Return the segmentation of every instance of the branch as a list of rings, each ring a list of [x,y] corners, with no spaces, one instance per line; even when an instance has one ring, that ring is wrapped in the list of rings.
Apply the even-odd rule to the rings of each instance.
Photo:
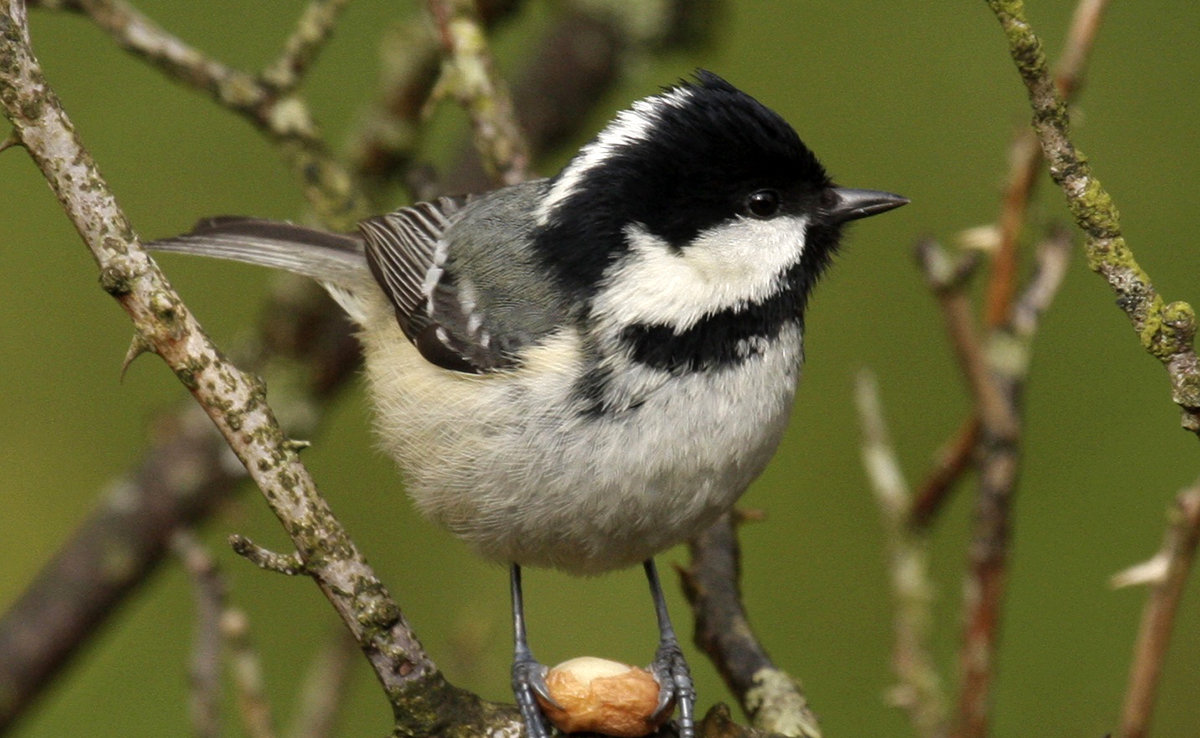
[[[1185,302],[1166,303],[1137,262],[1122,236],[1117,208],[1070,137],[1066,105],[1050,75],[1042,43],[1026,20],[1021,0],[987,0],[1005,33],[1011,56],[1027,88],[1033,113],[1033,128],[1038,137],[1052,177],[1066,195],[1068,207],[1079,228],[1085,232],[1089,267],[1103,276],[1117,295],[1117,302],[1128,317],[1144,348],[1165,366],[1171,384],[1173,401],[1182,409],[1182,427],[1200,435],[1200,362],[1194,348],[1196,325],[1194,310]]]
[[[937,738],[946,732],[946,699],[930,643],[933,593],[929,572],[928,540],[923,531],[911,525],[914,502],[893,449],[884,417],[877,382],[873,374],[865,370],[858,375],[856,391],[863,434],[863,464],[872,483],[883,521],[887,544],[892,595],[895,607],[893,665],[899,684],[890,691],[891,701],[906,710],[914,730],[920,738]]]
[[[1135,646],[1121,722],[1124,738],[1143,738],[1147,736],[1163,667],[1176,614],[1188,575],[1193,565],[1200,534],[1200,482],[1177,495],[1161,549],[1152,559],[1113,578],[1113,586],[1127,586],[1131,584],[1150,584],[1150,593],[1143,614]]]
[[[1000,328],[1010,320],[1013,301],[1016,295],[1020,236],[1025,224],[1028,206],[1034,193],[1043,162],[1042,153],[1037,138],[1031,130],[1025,129],[1017,136],[1010,153],[1010,168],[1002,201],[995,255],[991,261],[983,323],[990,329]],[[924,526],[930,523],[957,479],[970,465],[979,436],[980,420],[974,416],[966,421],[945,448],[923,486],[914,510],[913,525]],[[1056,84],[1067,102],[1072,101],[1082,87],[1084,71],[1109,0],[1080,0],[1075,9],[1056,75]]]
[[[284,51],[276,61],[263,70],[260,76],[263,82],[274,88],[276,95],[291,93],[300,84],[307,70],[331,37],[337,18],[350,0],[311,0],[292,34],[285,43]]]
[[[529,149],[518,124],[507,85],[499,75],[473,0],[429,0],[428,6],[446,55],[438,88],[440,93],[453,97],[465,108],[471,120],[476,147],[490,175],[503,184],[512,185],[528,179]]]
[[[156,569],[173,529],[205,520],[247,475],[239,464],[230,464],[230,454],[198,407],[192,404],[155,424],[155,437],[135,471],[112,485],[91,514],[0,621],[0,731],[17,719],[53,677],[105,622],[109,614]],[[260,346],[250,351],[269,377],[282,377],[291,390],[272,402],[307,436],[315,433],[327,401],[353,376],[359,360],[358,347],[340,310],[319,289],[296,289],[296,281],[278,282],[262,314]],[[559,15],[528,64],[529,73],[516,90],[517,99],[537,101],[522,107],[533,147],[538,151],[576,134],[586,122],[594,104],[618,80],[634,55],[647,49],[630,46],[610,18],[572,10]],[[377,140],[375,151],[387,163],[372,171],[384,182],[390,172],[411,159],[415,138]],[[410,98],[418,111],[430,86],[401,74],[385,77],[383,100]],[[480,191],[488,184],[475,170],[460,170],[445,183],[451,192]],[[658,51],[704,40],[666,25],[654,47]],[[493,0],[480,5],[486,22],[495,22],[515,8],[513,0]],[[672,24],[694,21],[691,0],[673,0]],[[34,0],[29,4],[83,11],[77,1]],[[103,564],[115,550],[128,565],[117,569]],[[461,703],[477,716],[480,707]],[[20,144],[15,130],[8,140]]]
[[[1019,476],[1021,396],[1029,366],[1032,342],[1039,320],[1061,285],[1071,241],[1064,230],[1053,234],[1039,249],[1038,268],[1017,304],[1011,326],[992,331],[987,345],[988,373],[1004,403],[1004,424],[996,425],[987,413],[981,413],[979,484],[969,555],[969,568],[964,589],[964,633],[959,655],[961,680],[955,736],[959,738],[982,738],[987,734],[995,669],[995,656],[1001,632],[1002,608],[1006,589],[1011,528],[1011,509]]]
[[[196,605],[196,620],[191,660],[189,668],[190,708],[193,737],[198,738],[218,738],[222,735],[220,719],[220,686],[222,643],[221,618],[226,606],[226,588],[217,573],[215,563],[188,529],[179,529],[172,538],[172,547],[192,582]]]
[[[267,406],[262,380],[246,375],[227,361],[206,335],[144,250],[88,152],[83,148],[59,100],[48,85],[29,47],[24,4],[18,0],[0,0],[0,104],[97,262],[103,286],[126,311],[137,330],[193,394],[261,490],[292,539],[313,578],[355,636],[389,695],[396,700],[416,683],[445,683],[408,627],[400,611],[328,508]]]
[[[706,652],[756,728],[791,736],[821,738],[817,717],[810,711],[800,683],[784,671],[776,667],[754,633],[741,601],[740,582],[740,551],[736,534],[736,522],[732,514],[726,514],[707,530],[689,542],[692,560],[690,568],[680,570],[685,594],[691,604],[696,622],[695,643]]]
[[[306,198],[326,223],[339,229],[349,229],[355,222],[369,215],[361,188],[352,173],[332,154],[323,138],[306,102],[294,92],[309,64],[327,39],[338,11],[347,0],[313,0],[278,61],[258,76],[223,64],[170,33],[123,0],[78,0],[68,3],[46,5],[84,13],[111,36],[118,45],[185,85],[206,92],[220,105],[243,116],[275,142],[303,183]]]

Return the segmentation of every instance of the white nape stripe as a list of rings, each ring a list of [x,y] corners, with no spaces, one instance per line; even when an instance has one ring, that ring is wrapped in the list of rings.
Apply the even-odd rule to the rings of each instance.
[[[693,94],[689,88],[678,88],[668,92],[636,101],[630,109],[621,112],[597,135],[596,139],[584,147],[561,172],[536,213],[538,225],[543,226],[547,224],[554,210],[562,203],[570,198],[587,174],[608,159],[614,152],[647,139],[661,116],[663,108],[667,106],[682,107]]]
[[[594,314],[622,325],[641,323],[672,325],[679,331],[685,330],[703,318],[719,311],[765,300],[781,289],[787,270],[799,261],[804,248],[806,218],[785,216],[764,220],[742,218],[719,225],[700,234],[679,251],[638,225],[629,227],[625,235],[631,249],[607,272],[594,304]]]

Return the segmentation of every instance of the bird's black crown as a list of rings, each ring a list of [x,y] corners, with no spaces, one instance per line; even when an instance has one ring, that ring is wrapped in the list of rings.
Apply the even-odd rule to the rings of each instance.
[[[740,216],[753,214],[752,195],[765,189],[779,194],[779,213],[805,214],[820,210],[819,196],[831,185],[825,170],[789,124],[781,116],[715,74],[700,69],[694,81],[686,80],[638,103],[619,115],[551,181],[551,204],[535,243],[550,267],[568,287],[586,294],[593,292],[607,267],[628,248],[625,232],[634,223],[676,248],[684,248],[697,234]]]

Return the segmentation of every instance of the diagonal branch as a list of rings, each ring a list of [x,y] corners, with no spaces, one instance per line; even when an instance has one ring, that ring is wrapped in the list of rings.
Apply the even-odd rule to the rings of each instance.
[[[1122,234],[1118,212],[1110,196],[1092,172],[1090,165],[1071,140],[1066,105],[1049,71],[1043,45],[1027,20],[1021,0],[987,0],[1005,34],[1011,55],[1028,92],[1033,115],[1033,128],[1038,137],[1052,177],[1066,195],[1068,207],[1078,227],[1087,235],[1085,246],[1090,267],[1103,276],[1117,295],[1117,303],[1125,312],[1146,351],[1160,360],[1166,369],[1171,384],[1172,398],[1182,411],[1182,427],[1200,436],[1200,362],[1194,348],[1196,321],[1193,308],[1185,302],[1166,303],[1135,259]]]
[[[117,44],[183,84],[208,93],[219,104],[241,115],[275,141],[294,170],[301,178],[308,201],[330,226],[348,230],[353,223],[369,214],[358,180],[334,155],[321,135],[307,103],[294,92],[305,70],[330,34],[337,12],[347,0],[314,0],[278,60],[259,76],[225,65],[163,28],[124,0],[73,0],[63,3],[40,0],[45,6],[81,12],[109,34]]]
[[[444,683],[384,587],[316,491],[314,483],[266,405],[263,381],[238,370],[215,347],[154,263],[143,250],[131,226],[79,138],[30,49],[24,4],[18,0],[0,0],[0,105],[98,264],[102,285],[125,310],[137,330],[195,397],[260,489],[292,539],[310,574],[354,635],[393,700],[417,683]]]
[[[473,0],[429,0],[428,6],[446,55],[439,85],[440,91],[453,97],[463,105],[471,120],[476,146],[490,174],[504,185],[517,184],[527,179],[530,160],[528,145],[517,121],[507,83],[498,74],[495,61],[485,40],[484,30]]]
[[[892,702],[906,710],[914,730],[920,738],[938,738],[946,732],[946,698],[931,646],[933,588],[929,571],[928,537],[925,530],[911,526],[914,502],[892,445],[883,412],[877,381],[871,372],[863,369],[857,380],[856,392],[863,435],[862,451],[864,467],[872,484],[884,524],[892,593],[895,609],[892,666],[899,683],[891,691]]]
[[[681,570],[685,594],[691,604],[696,623],[695,641],[708,655],[756,728],[799,738],[820,738],[821,734],[817,718],[808,707],[806,698],[798,681],[775,665],[753,631],[741,600],[740,582],[741,568],[735,513],[724,515],[708,529],[689,542],[692,560],[690,567]]]
[[[1130,671],[1127,692],[1122,712],[1121,731],[1124,738],[1143,738],[1147,736],[1163,667],[1175,618],[1186,581],[1193,564],[1200,536],[1200,482],[1178,493],[1170,513],[1169,525],[1159,552],[1149,561],[1113,578],[1114,587],[1136,583],[1150,584],[1150,593],[1142,617]]]

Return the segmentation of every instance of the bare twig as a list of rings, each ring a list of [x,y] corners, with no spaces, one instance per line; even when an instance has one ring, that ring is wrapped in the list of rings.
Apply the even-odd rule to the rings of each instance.
[[[228,647],[231,671],[243,726],[249,738],[276,738],[271,707],[266,694],[260,658],[250,636],[249,621],[243,610],[227,606],[220,619],[221,633]]]
[[[1169,523],[1161,549],[1151,560],[1114,578],[1114,586],[1133,584],[1150,584],[1150,593],[1143,614],[1135,646],[1121,722],[1122,735],[1126,738],[1145,738],[1148,733],[1158,687],[1177,610],[1188,575],[1193,565],[1200,534],[1200,482],[1180,492],[1170,512]],[[1138,576],[1130,575],[1135,570]]]
[[[917,529],[928,528],[936,519],[957,482],[971,465],[977,448],[981,426],[978,415],[972,414],[937,454],[933,469],[928,473],[912,506],[909,525]]]
[[[446,55],[441,78],[438,83],[440,91],[459,101],[467,111],[472,123],[476,147],[489,173],[504,185],[516,184],[528,178],[529,156],[528,146],[518,124],[507,85],[498,73],[476,10],[474,0],[429,0],[428,5]]]
[[[41,689],[123,598],[145,578],[161,558],[173,531],[208,516],[247,474],[232,458],[206,416],[194,405],[156,426],[151,451],[137,468],[102,493],[95,509],[0,620],[0,733],[12,723]],[[122,567],[111,566],[113,560],[122,561]]]
[[[222,642],[221,620],[226,604],[226,592],[224,584],[217,572],[215,563],[189,530],[181,529],[172,537],[172,546],[192,582],[196,603],[196,621],[191,661],[189,666],[190,708],[193,735],[197,738],[217,738],[221,735],[220,712],[220,689]]]
[[[261,72],[261,79],[276,90],[277,94],[289,93],[299,85],[308,68],[320,52],[332,34],[338,16],[350,0],[311,0],[286,43],[284,50],[278,59]]]
[[[708,655],[756,728],[790,736],[821,738],[817,717],[808,708],[806,698],[798,681],[775,665],[753,631],[742,603],[740,587],[740,553],[733,514],[725,514],[711,527],[689,543],[692,561],[690,568],[680,570],[686,596],[691,604],[696,623],[694,640]]]
[[[995,655],[1001,632],[1001,610],[1006,589],[1009,544],[1011,536],[1011,507],[1017,486],[1019,469],[1021,394],[1027,375],[1032,341],[1040,315],[1048,308],[1061,283],[1070,246],[1069,235],[1060,230],[1045,241],[1039,250],[1038,268],[1019,301],[1010,327],[991,331],[986,352],[989,372],[1013,424],[995,426],[986,414],[982,414],[979,469],[980,479],[969,556],[969,568],[964,587],[964,633],[959,655],[961,682],[954,736],[961,738],[982,738],[987,732],[995,670]]]
[[[294,576],[306,573],[306,564],[296,551],[286,554],[274,552],[260,546],[244,536],[235,534],[230,536],[229,541],[231,548],[238,554],[262,569],[290,576]]]
[[[965,291],[966,284],[977,263],[976,252],[970,252],[953,263],[937,243],[925,238],[917,246],[918,258],[929,286],[937,298],[945,319],[947,330],[963,373],[967,379],[977,411],[984,425],[991,425],[999,433],[1013,436],[1016,432],[1016,421],[1007,402],[992,377],[982,345],[978,338],[969,299]]]
[[[368,214],[358,181],[330,151],[306,103],[294,93],[309,60],[313,58],[330,32],[336,12],[346,0],[313,0],[318,9],[309,8],[279,61],[269,72],[283,84],[267,81],[267,77],[247,73],[219,62],[164,29],[124,0],[81,0],[56,6],[82,12],[111,36],[116,43],[187,86],[205,91],[219,104],[243,116],[275,141],[301,180],[309,202],[329,225],[344,230]],[[289,68],[291,75],[281,70],[280,65]]]
[[[440,679],[436,670],[386,591],[324,502],[266,405],[261,380],[248,376],[229,363],[211,342],[153,262],[140,247],[136,235],[76,134],[29,48],[24,4],[16,0],[0,0],[0,104],[97,262],[103,287],[123,306],[136,327],[196,398],[266,497],[304,559],[310,574],[355,636],[390,695],[398,695],[415,682]]]
[[[1010,168],[998,220],[998,243],[995,255],[991,261],[983,323],[990,329],[1002,327],[1011,317],[1011,308],[1016,293],[1020,237],[1025,224],[1028,205],[1035,190],[1043,160],[1038,140],[1031,130],[1026,129],[1017,136],[1010,153]],[[934,469],[930,472],[914,507],[914,525],[928,525],[960,475],[969,467],[978,441],[980,420],[974,416],[967,420],[945,445],[946,452],[939,455]],[[1072,101],[1082,85],[1083,76],[1108,0],[1081,0],[1076,7],[1056,75],[1056,82],[1066,101]]]
[[[1193,308],[1185,302],[1166,303],[1135,259],[1122,236],[1117,210],[1109,194],[1092,173],[1091,166],[1071,141],[1066,106],[1050,74],[1042,44],[1025,17],[1023,4],[1017,0],[987,0],[1005,33],[1011,55],[1027,89],[1033,113],[1033,126],[1049,164],[1051,176],[1067,197],[1068,207],[1079,228],[1085,232],[1089,266],[1103,276],[1118,296],[1117,302],[1128,317],[1144,348],[1161,361],[1168,373],[1174,402],[1181,408],[1183,428],[1200,435],[1200,362],[1194,348],[1196,322]]]
[[[1010,171],[1003,198],[1003,208],[999,219],[1000,241],[996,256],[992,261],[992,275],[989,281],[985,317],[985,323],[992,328],[1000,327],[1009,319],[1011,305],[1016,293],[1019,240],[1025,222],[1027,208],[1036,186],[1043,162],[1042,151],[1032,130],[1026,129],[1019,134],[1010,154]],[[1076,7],[1055,77],[1056,84],[1065,101],[1071,102],[1081,87],[1085,68],[1105,10],[1110,0],[1081,0]]]
[[[856,393],[863,433],[863,462],[873,486],[882,516],[887,543],[891,588],[896,611],[894,626],[895,639],[892,662],[899,683],[890,692],[893,703],[907,711],[915,733],[922,738],[938,738],[944,735],[947,727],[946,699],[930,643],[933,591],[929,574],[927,542],[925,534],[911,526],[913,500],[890,440],[874,375],[865,369],[858,376]]]

